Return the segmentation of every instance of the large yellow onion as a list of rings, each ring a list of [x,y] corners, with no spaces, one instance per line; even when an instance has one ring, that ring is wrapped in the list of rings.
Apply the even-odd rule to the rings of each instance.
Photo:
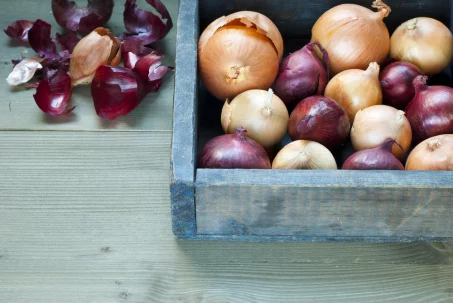
[[[391,37],[390,57],[403,61],[409,62],[421,69],[424,74],[432,75],[440,72],[446,68],[452,60],[453,44],[453,37],[451,32],[444,24],[437,20],[425,17],[418,17],[405,22],[398,27]]]
[[[445,135],[441,135],[430,138],[417,145],[410,154],[406,163],[406,170],[422,170],[426,171],[433,170],[440,170],[453,171],[453,134],[447,134]]]
[[[243,127],[247,129],[246,136],[256,141],[264,147],[268,149],[280,142],[286,133],[289,119],[289,115],[286,107],[282,100],[272,92],[272,88],[267,91],[263,90],[250,90],[242,93],[232,100],[231,102],[227,99],[222,110],[221,117],[221,123],[225,133],[234,134],[237,127]]]
[[[325,12],[317,21],[312,29],[312,40],[320,43],[328,51],[330,62],[330,70],[333,75],[348,69],[364,69],[372,62],[382,63],[388,55],[390,46],[390,38],[388,30],[383,20],[391,11],[390,7],[381,1],[374,1],[373,5],[378,11],[374,12],[369,9],[362,6],[351,4],[341,4]]]
[[[379,79],[379,72],[380,68],[378,64],[374,62],[371,62],[367,70],[353,69],[341,72],[331,79],[326,88],[325,95],[340,104],[345,109],[348,114],[350,121],[354,121],[356,113],[361,110],[371,106],[382,104],[383,97]]]
[[[221,17],[214,21],[205,29],[200,37],[198,45],[199,69],[202,80],[208,91],[218,99],[223,101],[227,98],[232,99],[242,92],[252,89],[261,89],[266,90],[271,87],[277,76],[280,61],[283,55],[283,39],[278,29],[270,19],[260,13],[248,11],[243,11]]]

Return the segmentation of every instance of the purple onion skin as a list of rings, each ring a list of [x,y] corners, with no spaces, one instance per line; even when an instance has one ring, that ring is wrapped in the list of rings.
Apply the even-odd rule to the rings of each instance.
[[[445,86],[427,86],[427,76],[417,76],[413,82],[416,92],[415,96],[406,108],[405,112],[411,126],[415,142],[419,142],[438,135],[447,134],[453,134],[453,88]]]
[[[404,170],[403,164],[392,154],[392,150],[393,144],[398,144],[393,139],[388,139],[380,146],[376,148],[365,150],[360,151],[355,153],[348,158],[343,165],[342,169],[345,170]]]
[[[323,95],[328,82],[329,61],[327,52],[316,42],[312,42],[290,55],[281,63],[275,86],[275,92],[289,108],[294,107],[300,100],[313,95]],[[324,64],[317,56],[315,52],[315,45],[323,52]]]
[[[294,140],[310,140],[315,141],[331,149],[345,142],[349,135],[350,127],[350,121],[347,112],[337,103],[328,97],[322,96],[311,96],[299,102],[291,114],[288,126],[288,130],[290,137]]]
[[[199,168],[234,169],[270,169],[271,165],[269,157],[264,148],[255,141],[245,136],[246,129],[242,128],[237,128],[235,134],[228,134],[216,137],[207,142],[203,148],[199,160]]]
[[[380,74],[380,82],[383,94],[384,104],[403,110],[415,95],[415,89],[413,85],[413,80],[418,76],[422,74],[420,70],[414,65],[410,63],[401,61],[397,61],[388,65],[388,66],[384,68]]]

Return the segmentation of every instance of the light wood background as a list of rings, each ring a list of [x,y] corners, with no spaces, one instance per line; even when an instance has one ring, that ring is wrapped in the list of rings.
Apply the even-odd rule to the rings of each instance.
[[[170,76],[161,92],[151,95],[130,115],[115,122],[105,122],[96,117],[87,88],[76,89],[73,100],[77,107],[72,117],[52,119],[45,117],[34,104],[32,90],[13,90],[0,80],[0,253],[0,303],[125,302],[362,302],[453,302],[453,253],[442,244],[413,243],[409,244],[311,243],[236,243],[176,241],[171,232],[169,189],[169,161],[171,139],[173,82]],[[50,1],[16,0],[12,1],[0,0],[0,21],[3,29],[16,18],[49,20],[58,31],[50,11]],[[12,44],[4,36],[0,46],[1,76],[4,80],[11,69],[10,60],[18,57],[23,47]],[[156,47],[166,51],[168,63],[174,60],[175,30]],[[118,34],[122,27],[122,4],[116,1],[115,13],[109,25]],[[178,1],[166,0],[175,21]]]

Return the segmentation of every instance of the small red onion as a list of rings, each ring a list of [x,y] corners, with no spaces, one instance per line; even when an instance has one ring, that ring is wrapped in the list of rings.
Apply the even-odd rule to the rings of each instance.
[[[15,39],[24,42],[28,42],[28,33],[31,28],[32,27],[34,22],[33,21],[25,20],[18,20],[8,25],[7,29],[3,30],[7,35],[13,39]]]
[[[66,110],[71,98],[72,93],[71,80],[68,74],[64,71],[59,71],[53,78],[49,79],[45,79],[41,80],[37,88],[35,96],[33,96],[39,108],[44,112],[52,116],[55,116],[63,114],[67,114],[73,111],[75,107],[68,110]]]
[[[124,23],[127,30],[133,34],[124,34],[130,38],[142,40],[145,45],[155,42],[165,37],[173,26],[171,17],[165,5],[159,0],[146,0],[146,2],[154,8],[161,16],[161,18],[149,11],[147,11],[137,8],[136,0],[126,0],[124,14]],[[166,20],[166,24],[161,20]]]
[[[72,32],[66,32],[68,33],[60,34],[56,34],[55,40],[58,44],[62,50],[66,50],[67,51],[71,54],[73,51],[75,47],[80,40],[76,33]]]
[[[342,169],[347,170],[404,170],[404,167],[400,161],[393,155],[392,150],[394,144],[396,144],[402,149],[401,145],[394,140],[388,138],[381,146],[371,149],[363,150],[355,153],[348,158],[343,165]]]
[[[207,142],[202,149],[199,160],[199,166],[202,168],[233,168],[256,169],[270,169],[271,167],[269,157],[264,148],[255,141],[245,136],[246,129],[239,126],[234,134],[228,134],[216,137]]]
[[[143,98],[147,93],[146,88],[138,75],[134,72],[128,69],[122,67],[102,65],[97,69],[91,85],[91,92],[93,99],[96,112],[100,117],[110,120],[113,120],[119,117],[127,114],[137,107],[141,102]]]
[[[299,50],[291,54],[281,63],[275,86],[275,94],[280,97],[288,107],[292,107],[304,98],[314,95],[323,95],[328,82],[328,78],[329,62],[328,55],[324,48],[317,42],[311,42]],[[319,48],[323,54],[324,65],[315,53],[315,45]]]
[[[350,128],[350,123],[347,112],[337,103],[328,97],[320,96],[312,96],[300,101],[291,114],[288,126],[288,130],[289,134],[293,140],[308,140],[315,141],[331,149],[345,142],[348,137]]]
[[[410,123],[416,142],[419,142],[432,137],[443,134],[453,134],[453,88],[445,86],[427,86],[427,76],[417,76],[413,82],[416,92],[415,96],[406,108],[406,115]]]
[[[88,6],[79,8],[74,1],[66,0],[52,0],[52,12],[58,24],[64,28],[73,31],[89,32],[95,29],[95,28],[103,26],[110,18],[113,12],[114,2],[113,0],[88,0]]]
[[[401,61],[392,63],[383,69],[380,75],[380,82],[383,94],[384,103],[398,109],[404,109],[415,95],[415,89],[412,83],[416,77],[422,74],[418,67],[410,63]]]

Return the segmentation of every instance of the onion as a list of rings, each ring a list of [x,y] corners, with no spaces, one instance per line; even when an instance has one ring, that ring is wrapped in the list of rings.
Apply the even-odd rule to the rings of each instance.
[[[18,41],[24,42],[28,42],[28,33],[31,28],[32,27],[34,22],[33,21],[25,20],[18,20],[8,25],[7,29],[3,30],[7,35],[13,39],[20,40]]]
[[[316,22],[312,30],[312,41],[318,42],[327,50],[330,60],[330,71],[334,74],[350,69],[365,69],[370,62],[375,62],[382,63],[388,55],[390,44],[390,39],[388,30],[383,20],[392,11],[389,7],[381,1],[373,1],[373,8],[377,8],[379,12],[374,12],[362,6],[351,4],[341,4],[325,12]]]
[[[61,35],[57,33],[55,39],[55,40],[58,44],[62,50],[66,50],[70,53],[72,53],[75,47],[80,40],[77,35],[73,32],[67,32],[63,34],[61,34]]]
[[[347,113],[340,105],[328,97],[320,96],[312,96],[300,101],[291,114],[288,126],[288,132],[293,140],[310,140],[315,141],[331,149],[345,142],[349,135],[350,123]]]
[[[434,170],[440,170],[453,171],[453,134],[448,134],[446,135],[441,135],[430,138],[417,145],[410,154],[406,163],[406,170],[423,170],[427,171]]]
[[[273,92],[270,88],[268,91],[260,90],[250,90],[242,93],[231,101],[226,100],[221,113],[221,123],[225,133],[234,133],[235,129],[241,126],[247,129],[247,136],[258,142],[265,148],[269,148],[280,142],[286,133],[289,117],[289,115],[285,105],[279,97],[273,94]]]
[[[286,145],[276,156],[272,164],[272,169],[304,169],[327,170],[336,170],[337,166],[336,162],[331,152],[325,147],[319,143],[307,140],[298,140]]]
[[[126,0],[124,13],[123,15],[125,28],[133,34],[126,34],[129,38],[126,39],[139,39],[145,45],[158,41],[166,36],[173,26],[171,17],[165,5],[159,0],[145,0],[150,5],[160,14],[161,18],[149,11],[147,11],[137,8],[136,0]],[[163,20],[166,20],[164,24]]]
[[[446,134],[453,134],[453,89],[446,86],[427,86],[427,76],[419,76],[413,81],[416,93],[415,96],[406,108],[406,113],[411,125],[414,135],[415,141],[418,142],[437,135]]]
[[[68,110],[66,110],[71,98],[72,93],[71,82],[69,75],[65,71],[60,71],[51,79],[45,79],[41,80],[37,88],[36,93],[33,97],[34,97],[36,103],[41,110],[47,114],[54,116],[63,114],[67,114],[73,111],[75,107]]]
[[[235,168],[258,169],[270,169],[271,167],[269,157],[263,147],[253,140],[245,136],[246,128],[238,127],[234,134],[228,134],[216,137],[207,142],[202,149],[199,160],[199,166],[202,168]]]
[[[354,121],[355,116],[358,111],[374,105],[378,105],[382,103],[382,92],[379,81],[379,72],[380,66],[374,62],[369,64],[368,70],[353,69],[344,71],[336,75],[328,84],[325,91],[325,96],[329,97],[339,103],[348,113],[350,121]]]
[[[391,139],[387,139],[381,146],[371,149],[367,149],[355,153],[347,159],[343,165],[342,169],[347,170],[404,170],[404,166],[402,164],[392,153],[393,144],[397,144],[402,150],[402,148],[396,141]]]
[[[214,21],[205,29],[200,37],[198,46],[199,66],[200,74],[204,84],[210,93],[220,100],[231,99],[241,93],[251,89],[262,89],[266,90],[271,87],[278,74],[279,62],[283,54],[283,40],[280,33],[274,23],[265,16],[259,13],[247,11],[243,11],[221,17]]]
[[[398,60],[410,62],[418,67],[425,74],[433,75],[440,72],[446,68],[452,60],[453,44],[453,37],[449,29],[442,23],[434,19],[425,17],[418,17],[405,22],[398,27],[391,37],[390,50],[390,56]]]
[[[85,7],[79,8],[74,1],[66,0],[52,0],[52,11],[55,18],[59,25],[71,31],[76,31],[89,32],[105,24],[110,18],[113,12],[114,2],[113,0],[88,0],[88,5]]]
[[[351,129],[351,140],[353,145],[356,150],[361,150],[374,148],[380,146],[388,139],[395,140],[400,146],[394,144],[392,151],[395,156],[402,160],[410,147],[412,138],[412,133],[410,125],[403,111],[394,108],[386,105],[376,105],[362,110],[357,113],[355,120]]]
[[[400,61],[389,64],[380,74],[380,82],[383,94],[383,103],[399,109],[404,109],[414,96],[415,94],[415,90],[412,83],[416,76],[421,75],[421,71],[414,65],[407,62]]]
[[[104,65],[97,69],[91,85],[91,92],[93,99],[96,112],[100,117],[110,120],[126,115],[139,105],[146,94],[147,93],[146,88],[139,76],[134,72],[126,68],[109,66]]]
[[[329,60],[327,52],[316,42],[312,42],[287,57],[281,64],[275,86],[275,92],[290,108],[305,98],[314,95],[323,95],[328,81]],[[316,56],[315,49],[315,45],[322,51],[324,63]]]

